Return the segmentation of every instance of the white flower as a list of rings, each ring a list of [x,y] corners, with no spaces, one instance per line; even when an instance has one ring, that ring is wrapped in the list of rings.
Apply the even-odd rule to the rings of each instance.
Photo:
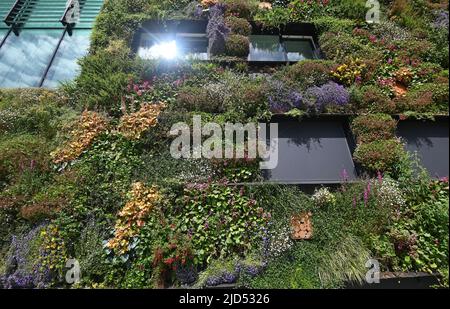
[[[335,205],[336,201],[334,194],[330,192],[327,188],[322,188],[320,189],[315,191],[314,195],[311,198],[312,200],[317,206],[322,207],[328,205]]]

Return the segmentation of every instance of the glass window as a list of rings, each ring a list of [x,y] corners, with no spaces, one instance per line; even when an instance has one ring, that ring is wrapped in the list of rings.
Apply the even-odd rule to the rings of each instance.
[[[341,176],[345,170],[348,176],[348,180],[353,180],[357,178],[356,170],[352,159],[352,155],[346,138],[342,123],[338,121],[309,121],[305,120],[301,122],[295,121],[284,121],[278,123],[278,164],[276,168],[264,171],[266,180],[283,183],[338,183],[342,181]]]
[[[301,61],[307,59],[311,59],[315,58],[314,56],[314,52],[311,40],[307,39],[289,39],[284,41],[284,45],[286,49],[288,61]]]
[[[145,33],[142,34],[137,54],[144,59],[164,59],[168,60],[180,58],[190,58],[202,60],[208,60],[208,40],[205,34],[186,34],[164,33]]]
[[[398,134],[406,143],[406,148],[409,152],[414,153],[416,152],[422,166],[427,169],[432,177],[445,177],[449,176],[449,125],[448,120],[443,120],[432,122],[412,121],[400,121],[398,127]]]
[[[284,49],[281,43],[280,44],[279,36],[273,35],[250,35],[250,53],[247,61],[286,61],[286,57]]]
[[[6,35],[7,35],[8,29],[0,29],[0,44],[1,42]]]
[[[76,76],[79,70],[79,66],[77,63],[77,59],[81,58],[88,52],[90,36],[91,30],[75,30],[72,34],[66,33],[50,68],[43,85],[45,87],[57,87],[60,82],[71,80]]]
[[[15,0],[1,0],[0,3],[0,22],[4,25],[2,26],[6,26],[3,22],[3,20],[9,12],[15,2]]]
[[[175,39],[175,34],[165,33],[142,33],[140,40],[139,48],[137,52],[138,56],[144,59],[156,59],[160,58],[167,59],[172,59],[176,58],[177,54],[177,47]]]
[[[38,86],[44,72],[54,52],[60,37],[62,34],[62,30],[39,30],[25,29],[18,36],[11,34],[6,40],[0,51],[0,72],[3,72],[0,76],[0,87],[34,87]]]
[[[203,60],[208,60],[208,38],[204,35],[178,35],[176,40],[179,54],[183,57],[188,59]]]

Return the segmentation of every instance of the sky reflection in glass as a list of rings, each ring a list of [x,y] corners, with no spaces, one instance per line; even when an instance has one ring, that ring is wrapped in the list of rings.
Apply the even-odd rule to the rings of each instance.
[[[286,61],[286,56],[282,44],[280,43],[279,36],[271,35],[251,35],[250,38],[250,53],[247,61]]]
[[[57,87],[62,82],[72,80],[79,72],[79,67],[77,60],[82,57],[88,52],[90,36],[91,30],[80,30],[74,31],[71,36],[67,33],[62,41],[55,58],[42,86],[52,88]]]
[[[312,45],[310,40],[306,39],[300,39],[298,40],[286,40],[285,39],[284,44],[286,48],[288,61],[301,61],[307,59],[312,59],[314,58],[314,54]]]
[[[140,58],[149,60],[154,59],[163,59],[167,60],[182,59],[189,59],[208,60],[208,55],[207,51],[208,45],[208,39],[203,35],[191,35],[187,36],[183,35],[177,35],[173,33],[146,33],[141,36],[141,41],[137,53]]]
[[[8,37],[0,50],[0,72],[3,72],[0,76],[0,87],[37,87],[57,45],[59,39],[62,34],[62,30],[38,30],[26,29],[21,32],[19,36],[12,34]]]

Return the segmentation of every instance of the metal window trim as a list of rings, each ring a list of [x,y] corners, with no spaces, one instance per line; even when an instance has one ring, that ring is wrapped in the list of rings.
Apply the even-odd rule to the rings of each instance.
[[[4,44],[12,31],[13,31],[12,28],[9,28],[6,34],[0,43],[0,50]]]
[[[39,83],[39,88],[43,87],[43,85],[50,69],[52,65],[58,51],[67,31],[67,27],[65,28],[64,29],[62,35],[61,35],[57,44],[54,50],[51,58],[43,74]]]

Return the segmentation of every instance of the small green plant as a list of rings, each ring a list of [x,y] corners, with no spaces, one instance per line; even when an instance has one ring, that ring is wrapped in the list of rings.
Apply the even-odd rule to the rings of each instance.
[[[362,115],[355,118],[352,123],[352,129],[353,133],[356,137],[358,143],[369,143],[377,140],[386,139],[391,139],[395,137],[397,123],[391,116],[384,114],[370,114],[366,115]]]
[[[405,154],[402,143],[401,143],[396,139],[390,139],[386,140],[378,140],[370,143],[360,144],[355,151],[354,157],[356,161],[369,171],[373,173],[380,171],[393,172],[396,166],[400,163],[402,158]]]
[[[233,35],[229,35],[226,41],[226,53],[228,56],[243,57],[247,57],[249,53],[249,43],[250,45],[249,39],[245,36],[237,34],[231,34]]]
[[[266,224],[270,217],[249,195],[245,193],[245,189],[221,184],[206,183],[189,185],[185,190],[185,196],[179,199],[180,206],[183,211],[178,218],[179,228],[182,233],[186,233],[192,236],[192,246],[195,251],[195,259],[197,264],[209,263],[213,258],[221,256],[225,257],[234,254],[242,254],[249,251],[252,247],[252,243],[257,238],[261,228]]]
[[[228,16],[225,21],[227,26],[229,27],[232,33],[241,35],[245,36],[249,36],[252,32],[252,28],[250,24],[246,19],[233,16]]]

